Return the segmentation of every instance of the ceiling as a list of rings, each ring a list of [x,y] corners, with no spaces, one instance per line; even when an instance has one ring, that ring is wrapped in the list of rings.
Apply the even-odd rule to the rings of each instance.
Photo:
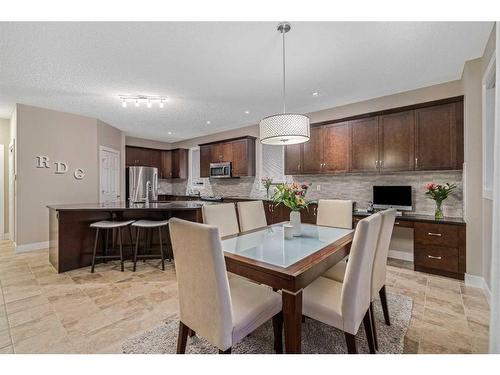
[[[132,136],[171,142],[258,123],[261,118],[281,111],[281,36],[276,30],[277,23],[262,22],[120,23],[105,22],[101,23],[0,23],[0,117],[9,118],[16,102],[99,118]],[[294,22],[287,38],[287,111],[305,113],[454,80],[460,79],[464,62],[482,56],[493,22],[453,22],[449,23],[417,22]],[[123,109],[118,95],[159,95],[169,97],[164,109],[129,106]]]

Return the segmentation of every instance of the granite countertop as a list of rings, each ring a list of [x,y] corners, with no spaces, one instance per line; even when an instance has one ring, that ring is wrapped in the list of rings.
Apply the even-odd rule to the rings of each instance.
[[[117,202],[115,203],[96,203],[74,204],[50,205],[46,206],[57,211],[68,211],[72,210],[77,211],[103,211],[142,210],[195,210],[199,209],[204,205],[217,204],[217,202],[197,201],[170,201],[168,202],[152,202],[148,204],[142,203]]]

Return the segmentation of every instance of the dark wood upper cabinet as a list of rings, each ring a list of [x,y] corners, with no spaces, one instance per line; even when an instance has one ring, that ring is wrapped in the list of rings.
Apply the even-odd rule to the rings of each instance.
[[[241,138],[233,139],[200,145],[200,177],[210,177],[210,163],[231,162],[232,170],[232,177],[255,176],[255,138],[250,136]]]
[[[203,145],[205,146],[200,146],[200,177],[205,177],[205,178],[210,176],[210,165],[212,158],[211,153],[212,149],[211,145]]]
[[[459,129],[457,125],[456,103],[450,103],[437,106],[417,109],[415,111],[415,170],[432,170],[453,169],[457,168],[458,152],[457,139],[459,139],[456,134]],[[463,145],[463,137],[461,142]]]
[[[172,153],[172,178],[187,179],[188,177],[188,149],[175,149],[171,151]]]
[[[151,162],[150,166],[153,167],[157,168],[160,172],[161,170],[161,165],[162,167],[161,159],[161,155],[162,151],[160,150],[152,149],[151,151],[150,149]]]
[[[373,172],[377,171],[379,166],[378,127],[378,116],[376,117],[370,117],[349,121],[351,141],[350,149],[351,159],[350,157],[351,165],[350,172]]]
[[[161,162],[160,150],[144,148],[140,147],[126,146],[126,153],[125,157],[126,161],[126,166],[142,166],[155,167],[160,168]]]
[[[302,144],[295,144],[293,145],[288,145],[284,147],[285,159],[285,165],[284,167],[285,171],[285,175],[298,175],[302,173]]]
[[[344,122],[331,125],[323,126],[322,140],[323,144],[322,148],[323,152],[323,167],[322,169],[323,173],[344,173],[349,171],[349,149],[350,145],[349,132],[349,127],[348,122]]]
[[[161,161],[160,178],[171,178],[172,176],[172,151],[168,150],[166,150],[161,152]]]
[[[414,169],[414,111],[406,111],[380,116],[379,121],[379,167],[381,171],[405,171]]]
[[[311,127],[310,132],[310,138],[308,142],[303,143],[303,152],[302,173],[307,173],[311,174],[316,173],[321,173],[323,164],[323,127]]]

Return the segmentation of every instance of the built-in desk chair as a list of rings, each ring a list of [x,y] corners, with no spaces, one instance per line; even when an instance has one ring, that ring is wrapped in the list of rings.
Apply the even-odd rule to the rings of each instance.
[[[267,287],[250,282],[242,278],[228,278],[220,237],[220,233],[217,227],[174,218],[170,220],[169,227],[176,270],[180,311],[180,318],[177,353],[185,353],[189,332],[193,331],[219,349],[219,353],[230,353],[232,346],[272,318],[274,330],[274,347],[276,352],[282,353],[282,325],[283,325],[281,296]]]

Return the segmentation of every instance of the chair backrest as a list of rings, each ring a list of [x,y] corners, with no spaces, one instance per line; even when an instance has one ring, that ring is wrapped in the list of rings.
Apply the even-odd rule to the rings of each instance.
[[[317,216],[317,225],[319,225],[342,228],[352,229],[352,222],[353,202],[349,200],[325,199],[321,199],[318,201]]]
[[[396,209],[388,209],[380,212],[382,219],[381,227],[375,254],[372,276],[372,280],[371,301],[375,298],[382,287],[385,283],[386,277],[386,270],[388,253],[396,215]]]
[[[232,346],[232,333],[233,325],[231,297],[223,252],[217,227],[187,221],[176,218],[172,218],[169,222],[169,227],[175,263],[175,267],[178,284],[178,293],[180,309],[180,320],[190,328],[213,345],[224,350]]]
[[[344,331],[352,334],[356,334],[360,324],[370,304],[371,298],[371,287],[372,271],[376,247],[381,225],[381,215],[376,213],[358,222],[354,236],[344,278],[341,300],[341,306],[344,325]]]
[[[267,226],[267,222],[265,214],[263,202],[261,201],[245,201],[237,203],[239,222],[241,232],[248,231],[253,229],[260,228]]]
[[[220,236],[222,237],[239,233],[238,221],[237,220],[235,206],[233,203],[224,203],[226,204],[204,205],[202,209],[203,221],[205,224],[212,225],[218,227]]]

